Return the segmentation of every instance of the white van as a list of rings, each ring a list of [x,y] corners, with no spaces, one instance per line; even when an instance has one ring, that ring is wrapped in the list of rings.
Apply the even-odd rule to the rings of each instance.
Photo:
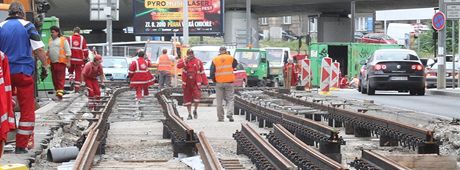
[[[411,33],[415,33],[415,28],[414,26],[410,24],[396,23],[390,23],[387,29],[387,33],[386,34],[394,39],[398,42],[398,44],[407,46],[410,40],[410,37]]]
[[[221,46],[195,46],[190,48],[194,51],[195,56],[198,58],[205,64],[208,62],[212,61],[213,58],[219,55],[219,50]],[[227,51],[230,51],[230,54],[233,55],[235,50],[234,48],[227,47]]]

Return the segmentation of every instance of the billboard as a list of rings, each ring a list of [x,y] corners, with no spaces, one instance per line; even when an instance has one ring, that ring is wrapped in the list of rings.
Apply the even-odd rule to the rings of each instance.
[[[183,29],[182,25],[183,19],[183,0],[133,0],[134,16],[133,22],[134,30],[134,34],[139,35],[172,35],[175,33],[181,36]],[[188,0],[189,30],[190,35],[222,35],[223,29],[223,7],[222,0]]]

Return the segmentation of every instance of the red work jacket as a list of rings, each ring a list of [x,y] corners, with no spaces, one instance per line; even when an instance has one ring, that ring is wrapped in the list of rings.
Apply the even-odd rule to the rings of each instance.
[[[153,76],[148,69],[148,68],[150,65],[150,61],[145,59],[141,57],[138,58],[138,59],[132,62],[129,68],[130,87],[142,86],[149,85],[153,85]]]
[[[81,35],[77,33],[76,33],[66,39],[68,40],[71,50],[71,56],[70,61],[71,59],[71,64],[84,64],[84,60],[88,58],[88,51],[86,39]]]
[[[182,78],[183,86],[190,85],[208,85],[208,81],[203,68],[203,63],[198,59],[194,57],[194,58],[190,60],[184,59],[179,60],[179,63],[177,64],[177,68],[182,69],[183,69],[182,76]]]
[[[15,129],[15,125],[13,112],[12,93],[12,89],[10,79],[10,73],[9,68],[8,59],[4,53],[0,51],[0,141],[6,141],[7,137],[7,133],[11,130],[9,129]]]

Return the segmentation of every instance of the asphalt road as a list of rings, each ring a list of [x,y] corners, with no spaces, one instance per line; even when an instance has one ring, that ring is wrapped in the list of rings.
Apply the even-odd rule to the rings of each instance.
[[[460,98],[458,97],[443,96],[437,95],[413,96],[411,96],[407,93],[398,93],[394,91],[377,91],[375,95],[371,96],[363,94],[354,89],[343,89],[339,91],[333,91],[332,94],[343,98],[363,100],[373,100],[375,104],[411,110],[419,112],[423,112],[428,114],[432,114],[449,118],[454,118],[452,117],[460,118]]]

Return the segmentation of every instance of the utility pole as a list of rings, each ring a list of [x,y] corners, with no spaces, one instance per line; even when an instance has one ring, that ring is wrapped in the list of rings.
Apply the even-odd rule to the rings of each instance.
[[[351,2],[351,23],[350,21],[351,25],[351,38],[350,42],[355,42],[354,33],[355,35],[355,23],[356,7],[356,1],[354,0],[352,1]]]
[[[112,28],[113,30],[112,23],[112,0],[108,0],[107,2],[107,6],[105,11],[107,12],[106,15],[107,16],[106,23],[106,39],[108,44],[107,48],[107,54],[108,56],[112,56],[113,55],[112,42]]]
[[[184,17],[183,22],[183,45],[188,45],[189,43],[189,26],[188,9],[188,0],[184,0],[183,3],[184,3],[183,10],[183,19]]]
[[[438,31],[438,59],[437,63],[438,63],[437,85],[437,89],[445,89],[446,85],[446,69],[445,71],[446,65],[445,66],[446,58],[446,47],[446,28],[444,28]],[[443,14],[446,10],[446,8],[444,4],[444,0],[439,0],[439,11],[443,12]]]
[[[248,44],[246,45],[251,45],[252,47],[252,34],[251,17],[251,0],[246,0],[246,12],[247,24],[246,22],[247,26],[247,42]]]
[[[455,20],[452,20],[452,47],[451,45],[452,49],[452,53],[453,61],[452,63],[453,67],[452,72],[453,70],[452,79],[452,88],[455,89],[455,80],[456,82],[455,75],[456,71],[455,62],[456,64],[455,57]]]

